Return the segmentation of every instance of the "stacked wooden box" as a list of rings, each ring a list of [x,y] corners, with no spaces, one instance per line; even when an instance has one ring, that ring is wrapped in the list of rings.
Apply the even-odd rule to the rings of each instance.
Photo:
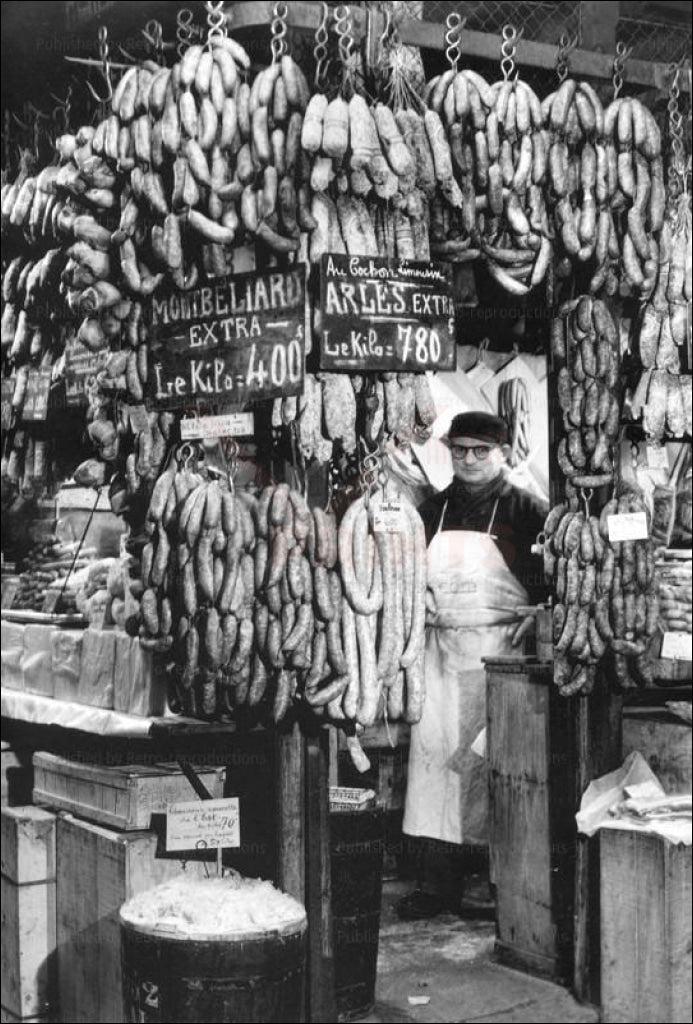
[[[35,800],[59,810],[56,834],[57,872],[57,987],[61,1021],[72,1024],[110,1024],[124,1020],[118,914],[120,906],[133,896],[185,871],[196,876],[204,876],[208,865],[195,860],[183,865],[180,859],[165,856],[163,834],[150,828],[152,817],[164,813],[168,803],[195,798],[182,772],[170,765],[108,767],[74,763],[43,753],[35,755]],[[223,795],[223,769],[209,769],[197,773],[214,798]]]
[[[2,807],[2,831],[1,877],[2,897],[2,964],[1,1019],[8,1022],[51,1021],[55,1012],[56,888],[56,820],[54,814],[36,807]]]
[[[612,1022],[660,1022],[664,1024],[681,1024],[692,1020],[692,933],[691,910],[692,884],[692,847],[671,844],[660,836],[621,829],[602,829],[600,833],[601,882],[601,1021],[605,1024]]]

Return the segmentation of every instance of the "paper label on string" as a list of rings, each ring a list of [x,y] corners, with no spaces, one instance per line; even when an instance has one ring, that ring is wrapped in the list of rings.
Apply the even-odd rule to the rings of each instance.
[[[491,369],[488,365],[480,362],[466,372],[467,378],[479,389],[483,388],[495,375],[495,371]]]
[[[208,438],[237,437],[253,436],[255,432],[254,416],[252,412],[211,416],[191,417],[182,419],[180,423],[181,440],[189,440]]]
[[[646,512],[633,512],[615,514],[607,517],[609,542],[645,539],[649,537]]]
[[[406,526],[405,521],[405,514],[401,503],[393,501],[388,501],[373,506],[373,533],[399,533],[404,532]]]
[[[172,804],[167,807],[166,851],[187,851],[208,849],[240,847],[240,830],[239,797],[189,801]]]
[[[666,445],[657,445],[649,443],[646,446],[646,453],[647,465],[649,469],[658,470],[663,470],[668,471],[669,467],[668,451]]]
[[[662,644],[660,658],[665,659],[688,661],[692,661],[692,637],[690,633],[679,631],[672,631],[663,633]]]
[[[133,405],[127,405],[126,410],[132,431],[136,434],[143,432],[149,428],[149,420],[146,406],[140,403]]]

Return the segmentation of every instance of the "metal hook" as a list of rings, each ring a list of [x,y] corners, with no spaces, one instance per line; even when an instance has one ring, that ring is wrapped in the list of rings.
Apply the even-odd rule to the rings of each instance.
[[[87,81],[87,86],[93,97],[98,104],[105,106],[111,102],[113,95],[113,87],[111,77],[112,65],[109,58],[108,31],[105,25],[101,25],[98,30],[99,54],[101,65],[101,71],[106,89],[106,95],[102,96],[97,92],[91,82]],[[66,58],[68,59],[79,60],[72,58]]]
[[[447,30],[445,34],[446,51],[446,57],[452,70],[456,72],[461,52],[460,44],[461,34],[464,27],[467,21],[466,17],[462,18],[455,10],[447,16],[446,20]]]
[[[563,32],[560,36],[556,59],[556,70],[558,79],[561,83],[567,78],[569,70],[569,59],[572,52],[578,47],[580,38],[579,33],[576,33],[574,37],[570,37],[567,32]]]
[[[501,59],[500,65],[505,81],[508,81],[515,70],[515,60],[517,43],[522,37],[524,33],[524,28],[516,29],[514,25],[509,23],[504,25],[502,30]]]
[[[633,51],[633,47],[627,45],[619,40],[616,45],[616,51],[613,64],[613,77],[614,99],[618,98],[624,83],[624,72],[626,63]]]
[[[207,36],[208,42],[213,38],[226,35],[226,16],[224,10],[224,4],[223,0],[205,0],[205,7],[207,14],[208,31]]]
[[[141,30],[141,33],[152,48],[157,62],[163,61],[163,28],[160,22],[155,19],[151,19],[146,23],[145,28]]]
[[[330,9],[326,1],[322,0],[322,11],[321,20],[315,34],[315,41],[313,53],[315,61],[315,72],[314,81],[316,90],[322,89],[325,83],[330,62],[328,55],[328,45],[329,39],[328,28],[330,17]]]
[[[177,11],[176,20],[177,25],[176,30],[177,45],[176,49],[178,57],[182,58],[190,43],[192,35],[192,25],[194,16],[192,10],[188,8],[182,8]]]
[[[276,64],[287,51],[286,37],[287,33],[287,27],[288,7],[284,0],[277,0],[272,8],[273,18],[271,24],[271,29],[272,37],[271,42],[272,62]]]

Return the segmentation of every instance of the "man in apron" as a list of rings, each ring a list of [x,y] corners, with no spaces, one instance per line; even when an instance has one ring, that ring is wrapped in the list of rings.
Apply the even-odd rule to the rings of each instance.
[[[521,636],[518,608],[541,599],[544,587],[540,561],[531,555],[531,547],[543,527],[545,512],[531,495],[512,486],[507,479],[508,432],[503,419],[482,412],[458,414],[452,421],[447,440],[452,456],[454,478],[450,486],[420,507],[428,538],[427,563],[426,698],[421,722],[412,727],[403,832],[418,839],[412,844],[423,861],[418,888],[398,903],[400,917],[414,919],[428,917],[445,910],[460,911],[463,892],[463,876],[478,867],[487,850],[488,783],[485,759],[471,748],[486,724],[486,681],[483,657],[511,655]]]

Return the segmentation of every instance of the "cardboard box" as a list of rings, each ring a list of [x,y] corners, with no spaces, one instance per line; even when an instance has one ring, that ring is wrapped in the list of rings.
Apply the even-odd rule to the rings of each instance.
[[[140,643],[138,638],[133,638],[122,632],[115,632],[114,707],[116,711],[142,716],[163,716],[167,708],[167,681],[164,673],[152,651],[145,650]]]
[[[80,672],[77,693],[73,699],[80,703],[113,710],[114,702],[115,631],[109,630],[87,629],[82,639]]]
[[[83,629],[55,630],[52,635],[52,667],[54,679],[54,698],[65,701],[76,701],[78,697],[79,684],[81,669],[82,644],[85,633]]]
[[[2,686],[6,688],[24,690],[23,668],[24,650],[24,639],[25,625],[9,622],[3,619],[1,623],[1,636],[0,640],[1,654],[1,670]]]
[[[28,624],[24,630],[24,647],[22,667],[25,691],[43,696],[54,697],[54,679],[52,667],[52,636],[56,631],[52,626],[46,625]]]

